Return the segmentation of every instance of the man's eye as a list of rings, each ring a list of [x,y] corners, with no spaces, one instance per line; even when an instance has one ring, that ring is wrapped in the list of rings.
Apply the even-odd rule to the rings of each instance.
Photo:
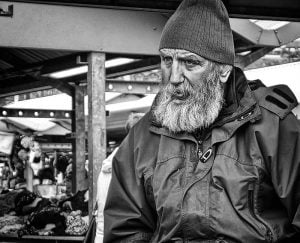
[[[201,65],[200,64],[198,61],[194,60],[193,60],[188,59],[184,60],[185,65],[188,67],[192,67],[197,65]]]
[[[172,64],[173,59],[170,57],[167,56],[162,58],[165,64],[168,65]]]

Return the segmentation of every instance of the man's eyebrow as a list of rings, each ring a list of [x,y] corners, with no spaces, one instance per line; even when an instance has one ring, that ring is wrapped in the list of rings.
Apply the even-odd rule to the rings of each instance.
[[[204,60],[203,58],[198,56],[194,54],[189,53],[186,53],[179,55],[179,58],[190,59],[202,61]]]

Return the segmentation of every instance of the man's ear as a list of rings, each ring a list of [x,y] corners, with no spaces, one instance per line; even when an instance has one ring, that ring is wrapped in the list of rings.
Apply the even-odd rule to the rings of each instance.
[[[232,66],[228,65],[222,65],[220,69],[220,80],[222,83],[226,83],[232,70]]]

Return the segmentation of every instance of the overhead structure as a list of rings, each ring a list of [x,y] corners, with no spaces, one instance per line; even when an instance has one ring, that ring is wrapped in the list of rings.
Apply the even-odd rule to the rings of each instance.
[[[133,58],[133,62],[106,69],[106,78],[111,78],[115,80],[120,76],[158,68],[160,60],[158,56],[157,48],[162,28],[169,17],[179,4],[181,0],[157,1],[150,0],[140,1],[136,0],[130,1],[97,0],[33,1],[1,1],[0,27],[0,97],[55,87],[71,94],[73,92],[70,83],[86,83],[86,73],[68,78],[56,79],[49,77],[49,73],[86,65],[88,53],[92,51],[106,52],[106,61],[122,57]],[[300,36],[300,24],[296,22],[291,22],[277,29],[264,29],[248,18],[296,21],[300,21],[300,2],[296,0],[267,0],[263,1],[255,0],[248,1],[224,0],[224,3],[228,9],[231,20],[237,57],[236,65],[243,68],[277,46],[288,43]],[[119,85],[121,91],[135,92]],[[149,93],[157,91],[149,87]],[[108,85],[105,90],[110,91]]]
[[[46,0],[0,1],[0,97],[47,89],[56,88],[73,97],[73,108],[71,112],[74,143],[76,150],[74,170],[78,171],[75,184],[78,190],[82,176],[78,173],[84,166],[83,155],[85,147],[83,118],[84,107],[80,105],[86,93],[89,98],[88,140],[89,156],[91,161],[90,186],[92,199],[95,189],[96,175],[101,167],[101,161],[105,155],[106,143],[105,105],[104,92],[109,91],[128,93],[135,93],[152,94],[158,91],[158,82],[151,80],[140,82],[124,81],[120,76],[151,70],[158,68],[160,61],[157,50],[161,32],[167,20],[182,0],[159,1],[155,0]],[[294,40],[300,36],[300,0],[223,0],[229,12],[233,31],[236,55],[236,65],[243,68],[267,53],[276,47]],[[248,19],[263,19],[285,21],[290,21],[286,25],[273,29],[265,29]],[[67,77],[54,78],[53,74],[59,71],[86,66],[90,67],[86,71]],[[115,60],[120,58],[130,58],[131,62],[108,67],[108,61]],[[95,202],[90,199],[90,210]]]
[[[299,12],[300,8],[299,1],[295,0],[255,0],[223,0],[224,3],[231,17],[243,18],[262,19],[282,20],[299,21]],[[98,7],[112,9],[124,9],[149,11],[169,13],[174,11],[178,6],[182,0],[169,0],[165,1],[147,0],[139,1],[141,0],[26,0],[28,1],[20,0],[18,2],[30,2],[48,4],[48,3],[61,5],[84,6]],[[11,12],[8,8],[7,13],[2,13],[9,16]],[[19,0],[15,0],[16,3]]]

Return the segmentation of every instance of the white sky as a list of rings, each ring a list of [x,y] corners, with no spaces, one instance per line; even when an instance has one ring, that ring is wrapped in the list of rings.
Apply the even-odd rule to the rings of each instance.
[[[270,86],[280,84],[285,84],[289,86],[290,88],[295,94],[299,102],[300,100],[300,62],[294,62],[292,63],[284,64],[261,68],[249,70],[244,72],[246,76],[249,80],[260,79],[266,86]]]

